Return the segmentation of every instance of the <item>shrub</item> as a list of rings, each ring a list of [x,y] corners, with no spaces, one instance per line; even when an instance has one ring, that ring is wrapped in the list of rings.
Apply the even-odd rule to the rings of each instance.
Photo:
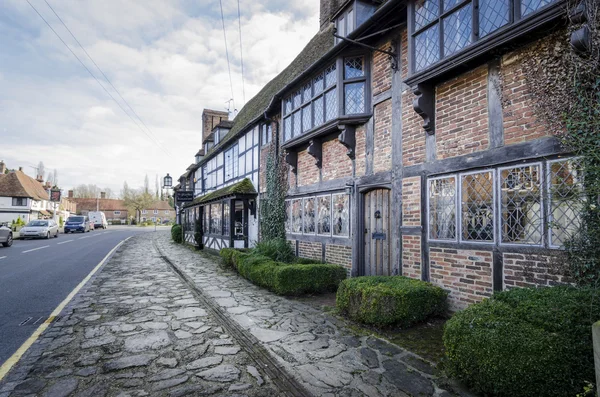
[[[247,249],[225,248],[220,250],[220,255],[222,259],[222,264],[228,267],[236,268],[235,267],[235,263],[237,260],[237,255],[243,252],[247,252]]]
[[[196,244],[199,248],[203,246],[202,236],[203,237],[201,220],[199,218],[195,220],[194,227],[194,237]]]
[[[336,303],[338,310],[354,320],[363,323],[380,326],[395,325],[406,327],[424,320],[430,316],[443,314],[446,309],[445,301],[448,293],[439,287],[426,282],[401,276],[367,276],[354,278],[343,281],[337,292]]]
[[[172,226],[171,231],[171,235],[174,242],[178,243],[182,243],[183,241],[183,231],[181,225],[176,224]]]
[[[323,262],[314,259],[297,257],[294,259],[294,263],[301,264],[318,264]]]
[[[262,241],[256,244],[255,248],[253,249],[253,253],[258,255],[265,256],[277,262],[294,263],[296,259],[295,253],[290,244],[287,240],[283,239],[273,239]]]
[[[446,368],[449,373],[468,384],[476,391],[497,396],[573,396],[585,388],[586,381],[594,381],[594,368],[591,326],[600,316],[600,307],[595,291],[565,287],[535,289],[518,289],[497,293],[491,298],[457,313],[446,325],[443,339],[446,350],[447,360]]]

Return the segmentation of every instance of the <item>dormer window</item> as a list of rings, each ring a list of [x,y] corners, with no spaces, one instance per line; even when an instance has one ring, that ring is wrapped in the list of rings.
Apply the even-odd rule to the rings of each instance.
[[[218,145],[220,141],[220,130],[218,129],[216,129],[214,133],[214,145]]]
[[[352,2],[344,9],[343,9],[334,16],[334,21],[338,36],[345,37],[351,33],[372,15],[376,9],[376,5],[368,1],[361,1],[357,0]],[[336,45],[340,40],[341,39],[336,39]]]

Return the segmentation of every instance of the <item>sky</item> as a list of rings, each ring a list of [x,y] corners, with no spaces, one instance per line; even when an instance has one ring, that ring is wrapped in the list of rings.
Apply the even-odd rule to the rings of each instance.
[[[0,156],[11,170],[21,167],[28,175],[35,176],[35,166],[42,160],[47,172],[57,169],[59,186],[66,190],[81,184],[93,184],[119,192],[125,180],[130,187],[141,187],[147,174],[153,188],[156,174],[160,178],[169,173],[177,179],[193,161],[193,157],[201,145],[201,115],[204,108],[226,110],[232,95],[219,0],[29,0],[104,87],[95,80],[25,0],[1,0],[0,5]],[[246,102],[289,64],[318,30],[319,1],[240,0],[242,43]],[[237,0],[222,0],[233,85],[234,108],[241,109],[244,103]],[[115,91],[77,43],[79,42],[119,92]],[[64,22],[77,40],[70,35],[59,19]]]

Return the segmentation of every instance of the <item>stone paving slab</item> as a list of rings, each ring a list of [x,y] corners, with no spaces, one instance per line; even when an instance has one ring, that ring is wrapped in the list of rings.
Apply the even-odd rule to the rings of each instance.
[[[388,396],[434,396],[438,397],[461,396],[471,396],[443,377],[427,362],[412,353],[381,339],[370,336],[357,336],[345,322],[305,304],[276,295],[252,284],[231,270],[222,268],[213,256],[195,252],[172,242],[166,233],[153,235],[156,245],[164,256],[193,282],[196,289],[219,305],[236,323],[259,340],[287,371],[316,396],[367,396],[371,397]]]
[[[144,234],[133,238],[121,246],[117,252],[65,309],[58,320],[47,329],[0,384],[0,397],[17,396],[42,396],[46,397],[77,396],[103,397],[108,396],[247,396],[254,397],[283,395],[243,348],[233,339],[207,311],[188,288],[160,257],[153,246],[151,238]],[[166,240],[166,234],[161,232],[161,239]]]

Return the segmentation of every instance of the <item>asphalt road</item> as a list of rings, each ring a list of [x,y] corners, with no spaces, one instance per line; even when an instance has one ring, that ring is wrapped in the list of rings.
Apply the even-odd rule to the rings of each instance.
[[[83,234],[60,234],[58,238],[35,240],[16,240],[11,248],[0,247],[0,366],[4,363],[69,294],[118,243],[130,236],[141,233],[153,232],[155,228],[121,227],[110,227],[106,230],[99,229]]]

